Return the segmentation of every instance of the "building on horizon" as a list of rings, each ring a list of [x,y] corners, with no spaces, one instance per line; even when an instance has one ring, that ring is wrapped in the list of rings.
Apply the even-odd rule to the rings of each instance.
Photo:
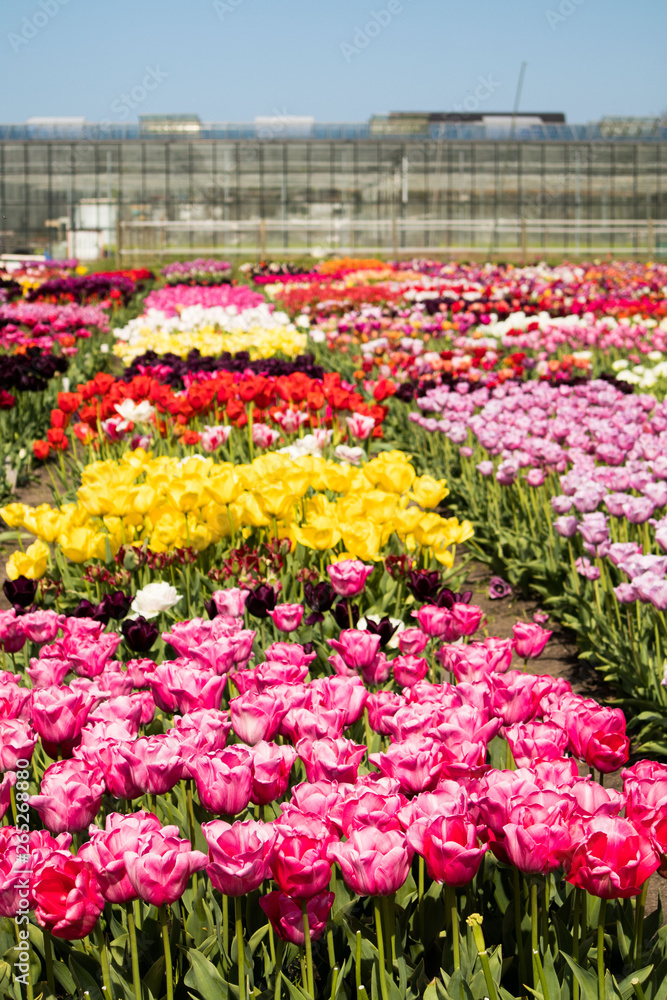
[[[143,115],[137,123],[87,123],[81,118],[32,118],[22,124],[0,125],[0,253],[46,252],[90,259],[121,249],[137,257],[202,252],[230,255],[248,253],[419,253],[496,252],[514,248],[581,254],[603,251],[667,253],[665,176],[667,165],[667,127],[657,118],[607,118],[585,125],[569,124],[561,112],[391,112],[362,123],[318,123],[308,116],[275,115],[258,118],[252,123],[205,123],[195,114]]]

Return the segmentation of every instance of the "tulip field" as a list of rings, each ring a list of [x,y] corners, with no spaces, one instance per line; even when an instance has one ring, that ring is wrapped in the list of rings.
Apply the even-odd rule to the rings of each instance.
[[[269,261],[233,267],[224,260],[177,261],[162,268],[90,273],[76,261],[27,262],[0,274],[0,480],[5,607],[0,618],[0,998],[103,1000],[667,1000],[667,934],[657,886],[667,875],[667,264],[623,261],[525,265],[336,258],[318,263]],[[518,593],[538,601],[539,609],[499,638],[468,581],[471,560],[487,566],[492,600]],[[599,674],[599,699],[572,680],[542,672],[540,660],[555,629],[574,638],[579,659]],[[50,502],[28,504],[23,490],[35,474],[50,486]]]

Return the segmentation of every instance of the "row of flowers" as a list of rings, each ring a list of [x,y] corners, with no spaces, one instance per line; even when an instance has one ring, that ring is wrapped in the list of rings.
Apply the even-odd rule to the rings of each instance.
[[[482,623],[482,610],[443,590],[438,604],[418,603],[412,620],[333,628],[313,649],[298,642],[304,607],[268,603],[260,590],[216,591],[210,619],[174,622],[162,633],[156,658],[125,659],[121,636],[98,622],[19,606],[0,621],[4,655],[26,657],[25,683],[8,670],[0,674],[1,810],[16,821],[0,829],[0,913],[10,918],[35,911],[37,960],[25,970],[33,985],[75,982],[87,959],[98,962],[104,988],[111,996],[141,996],[141,981],[173,998],[175,981],[198,991],[234,987],[240,997],[293,985],[292,961],[301,962],[303,996],[375,982],[379,996],[423,996],[434,976],[447,997],[463,975],[497,997],[501,984],[522,994],[524,982],[546,995],[545,979],[570,984],[583,975],[596,930],[598,983],[625,953],[636,966],[661,957],[661,944],[643,918],[648,877],[660,868],[666,852],[663,767],[644,760],[623,772],[623,792],[603,787],[602,776],[626,765],[629,746],[622,713],[573,694],[567,682],[512,669],[513,656],[528,662],[540,656],[551,634],[538,624],[516,623],[513,639],[471,641]],[[328,566],[322,583],[340,601],[374,601],[370,566],[345,560]],[[154,616],[179,600],[165,583],[159,595],[143,590],[133,604]],[[277,639],[268,646],[248,618],[272,619]],[[566,963],[554,911],[574,929]],[[25,580],[5,589],[28,606],[31,588]],[[151,623],[139,618],[123,623],[124,642]],[[600,783],[580,774],[579,762],[600,773]],[[503,918],[513,930],[500,955]],[[29,811],[44,827],[27,834]],[[647,990],[659,985],[650,970],[642,975]],[[165,958],[154,966],[160,929]],[[617,922],[632,928],[627,941]]]

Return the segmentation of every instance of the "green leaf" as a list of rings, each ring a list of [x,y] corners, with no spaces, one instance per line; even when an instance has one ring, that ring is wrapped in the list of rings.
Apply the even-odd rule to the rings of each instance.
[[[301,987],[293,983],[283,975],[282,977],[282,983],[286,986],[290,1000],[312,1000],[310,994],[302,989]]]
[[[597,977],[584,969],[567,954],[563,951],[563,956],[572,970],[580,987],[582,1000],[598,1000],[598,988]]]
[[[185,985],[196,989],[203,1000],[225,1000],[228,996],[228,986],[221,976],[216,967],[195,949],[189,949],[188,954],[190,962],[190,968],[185,977]]]
[[[72,951],[69,956],[69,967],[80,992],[89,994],[91,1000],[104,1000],[104,995],[99,986],[97,981],[91,973],[85,966],[82,961],[83,957],[81,953]]]
[[[76,984],[69,967],[62,962],[58,961],[54,961],[53,968],[55,978],[64,989],[69,997],[76,994]]]
[[[636,972],[631,973],[619,983],[617,983],[617,988],[624,998],[626,1000],[634,995],[633,980],[638,981],[641,986],[648,978],[653,970],[654,966],[650,965]]]

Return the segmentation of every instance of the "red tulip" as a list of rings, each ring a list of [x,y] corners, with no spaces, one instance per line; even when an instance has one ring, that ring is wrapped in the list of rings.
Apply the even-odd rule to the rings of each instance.
[[[34,873],[33,893],[36,905],[36,918],[39,926],[50,931],[55,937],[71,940],[81,939],[89,934],[96,924],[104,905],[104,900],[93,869],[81,859],[64,853],[54,852]]]
[[[584,889],[593,895],[606,899],[631,897],[639,894],[645,881],[660,867],[660,857],[648,837],[626,819],[615,817],[594,817],[584,826],[584,838],[575,849],[566,878],[570,883]]]

